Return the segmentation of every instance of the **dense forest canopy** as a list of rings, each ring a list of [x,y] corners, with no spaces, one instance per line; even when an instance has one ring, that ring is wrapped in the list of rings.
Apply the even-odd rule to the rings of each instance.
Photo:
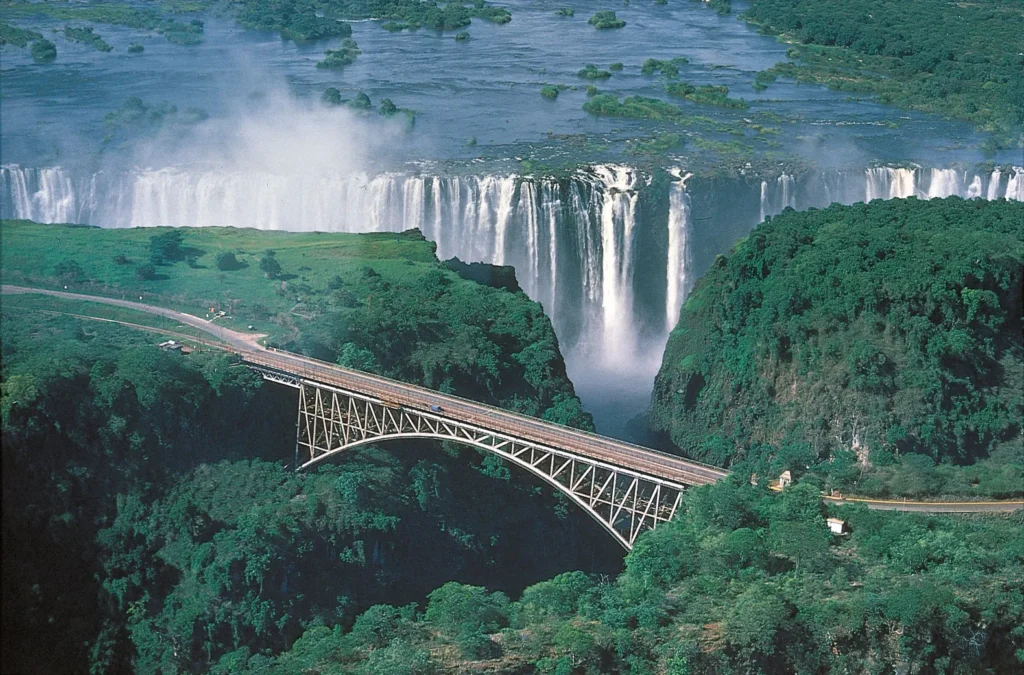
[[[671,337],[655,387],[652,421],[686,455],[722,464],[748,459],[764,468],[802,470],[821,461],[835,469],[892,464],[899,456],[912,455],[932,461],[967,465],[991,456],[1005,460],[1012,473],[993,477],[990,494],[1020,493],[1023,488],[1021,422],[1024,418],[1024,346],[1021,339],[1024,272],[1024,204],[950,198],[942,201],[895,200],[797,213],[789,210],[760,226],[701,279],[687,301]]]
[[[799,45],[791,51],[809,66],[801,68],[782,63],[775,71],[848,91],[877,93],[884,101],[963,118],[996,133],[1010,145],[1024,145],[1024,27],[1024,5],[1017,0],[985,0],[967,3],[950,0],[846,0],[826,3],[819,0],[753,0],[744,17],[760,25],[763,32],[781,35]]]
[[[675,521],[642,536],[626,560],[626,571],[612,582],[571,571],[525,589],[518,601],[479,587],[449,583],[429,594],[424,608],[376,606],[361,614],[350,631],[324,625],[307,630],[288,652],[272,659],[242,651],[220,666],[224,672],[419,674],[442,672],[485,672],[595,675],[599,673],[707,673],[946,672],[950,673],[1013,672],[1024,662],[1020,584],[1024,554],[1020,516],[958,520],[843,508],[840,512],[853,534],[830,536],[816,488],[800,484],[777,496],[746,484],[729,481],[689,492]]]

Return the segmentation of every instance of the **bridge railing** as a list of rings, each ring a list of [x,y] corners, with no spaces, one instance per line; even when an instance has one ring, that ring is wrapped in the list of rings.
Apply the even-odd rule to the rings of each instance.
[[[668,461],[680,470],[688,466],[698,468],[719,478],[726,476],[728,472],[718,467],[626,442],[524,415],[450,394],[443,393],[378,375],[371,375],[307,357],[271,349],[261,351],[256,349],[243,351],[232,349],[245,360],[256,365],[284,371],[314,381],[356,389],[365,394],[391,397],[399,403],[428,410],[430,405],[456,404],[467,409],[474,409],[490,414],[486,421],[463,415],[465,421],[508,434],[522,434],[525,426],[547,436],[547,442],[556,444],[561,440],[548,434],[553,432],[617,452],[626,451],[640,456],[636,459],[650,458]],[[504,419],[516,423],[519,427],[503,423]],[[450,415],[458,410],[446,410]]]

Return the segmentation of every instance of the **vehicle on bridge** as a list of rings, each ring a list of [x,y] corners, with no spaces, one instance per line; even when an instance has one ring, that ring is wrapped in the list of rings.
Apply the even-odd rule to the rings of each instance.
[[[441,406],[434,404],[429,407],[430,411],[435,413],[439,413],[443,412],[443,410]]]

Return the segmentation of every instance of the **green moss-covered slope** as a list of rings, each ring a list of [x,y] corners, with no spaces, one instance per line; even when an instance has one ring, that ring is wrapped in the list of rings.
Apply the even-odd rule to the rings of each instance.
[[[1024,204],[951,199],[930,201],[898,200],[796,213],[788,211],[762,225],[717,262],[694,289],[671,336],[654,391],[652,425],[688,456],[724,465],[746,458],[776,461],[774,468],[804,469],[819,462],[887,465],[908,452],[941,461],[968,464],[991,455],[1019,454],[1024,413],[1024,345],[1021,340],[1024,263]]]

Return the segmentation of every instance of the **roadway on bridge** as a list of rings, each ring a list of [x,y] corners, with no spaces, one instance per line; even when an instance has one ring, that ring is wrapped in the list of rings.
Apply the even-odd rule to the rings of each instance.
[[[304,377],[310,380],[385,399],[403,405],[427,410],[438,405],[446,416],[493,431],[499,431],[551,447],[570,451],[613,465],[649,474],[685,485],[700,485],[712,483],[728,475],[727,471],[595,434],[575,430],[413,385],[348,369],[294,354],[266,348],[257,342],[263,335],[232,330],[193,315],[141,302],[53,290],[6,285],[0,286],[2,294],[40,294],[75,300],[113,305],[162,316],[199,329],[219,339],[229,351],[237,353],[247,362]],[[862,503],[873,509],[938,513],[1009,512],[1024,508],[1024,500],[977,502],[918,502],[825,496],[826,501],[838,504]]]

